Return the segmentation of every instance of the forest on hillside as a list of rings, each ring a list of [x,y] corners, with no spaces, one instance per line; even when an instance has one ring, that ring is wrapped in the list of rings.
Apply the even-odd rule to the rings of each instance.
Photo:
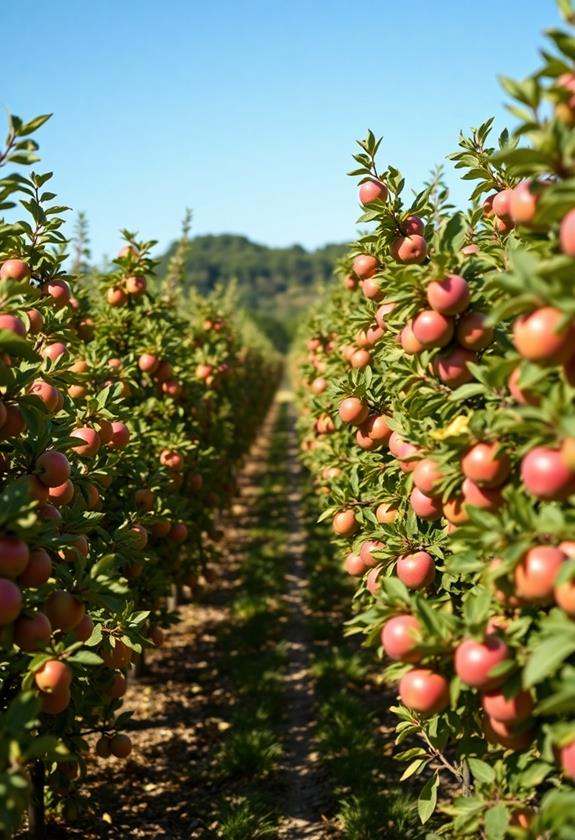
[[[330,279],[336,262],[346,251],[345,244],[329,244],[311,252],[298,244],[283,248],[274,248],[256,243],[244,236],[230,234],[196,236],[189,241],[185,258],[184,281],[184,293],[193,288],[202,294],[210,293],[218,284],[235,283],[242,304],[279,347],[284,348],[288,342],[300,314],[313,300],[322,284]],[[160,260],[159,275],[164,273],[179,244],[175,241]]]

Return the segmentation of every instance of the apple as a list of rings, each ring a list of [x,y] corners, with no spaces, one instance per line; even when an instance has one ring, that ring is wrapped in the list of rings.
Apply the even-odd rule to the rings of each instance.
[[[54,629],[58,629],[66,632],[75,628],[80,622],[84,616],[85,612],[84,606],[80,600],[69,592],[65,590],[55,590],[49,595],[44,607],[44,611],[49,619]]]
[[[142,276],[129,276],[126,278],[125,285],[126,291],[129,295],[136,296],[141,296],[146,290],[146,279]]]
[[[0,539],[0,577],[5,578],[17,578],[26,568],[30,559],[30,552],[28,544],[20,538],[15,536],[3,535]]]
[[[52,562],[50,556],[44,548],[35,548],[30,551],[30,559],[24,571],[20,573],[18,580],[22,586],[36,588],[47,582],[51,575],[52,571]]]
[[[368,539],[361,544],[359,553],[361,559],[366,567],[372,567],[377,565],[380,561],[373,557],[373,552],[377,552],[384,548],[384,543],[378,540]]]
[[[456,347],[444,355],[436,356],[433,361],[433,371],[440,381],[452,388],[456,388],[473,380],[474,376],[468,367],[468,363],[478,361],[474,352],[462,347]]]
[[[344,564],[344,570],[349,574],[353,576],[362,576],[365,570],[365,565],[359,554],[351,553],[346,556]]]
[[[44,692],[56,692],[65,688],[69,688],[72,680],[72,674],[68,665],[60,660],[54,659],[49,659],[42,664],[34,673],[34,679],[37,687]]]
[[[130,431],[124,423],[120,421],[114,421],[111,423],[112,429],[112,438],[108,445],[112,449],[124,449],[128,445],[130,438]]]
[[[478,442],[468,449],[461,459],[461,467],[464,475],[480,487],[491,488],[499,487],[508,479],[510,472],[510,458],[505,452],[501,452],[501,447],[499,443]]]
[[[52,632],[52,627],[48,618],[44,613],[37,611],[28,615],[22,615],[15,621],[13,637],[14,643],[22,650],[26,652],[35,652],[46,646],[50,640]]]
[[[344,423],[359,426],[367,419],[369,412],[369,408],[363,401],[356,397],[348,397],[341,402],[339,406],[339,414],[341,419]]]
[[[10,580],[4,578],[0,578],[0,626],[11,624],[17,618],[21,611],[23,606],[23,601],[22,594],[17,585]]]
[[[410,497],[410,504],[412,509],[417,516],[428,521],[434,521],[440,519],[443,514],[443,506],[440,498],[428,496],[416,487],[413,487]]]
[[[72,447],[78,455],[91,457],[96,455],[99,451],[101,442],[98,432],[91,428],[87,427],[82,427],[74,430],[71,434],[72,437],[81,441]]]
[[[359,525],[356,519],[354,510],[350,509],[346,509],[338,512],[333,519],[332,526],[335,533],[340,536],[350,536],[358,529]]]
[[[12,333],[23,338],[26,334],[26,328],[22,320],[16,316],[8,314],[0,314],[0,330],[4,330]]]
[[[575,209],[571,209],[561,220],[559,232],[559,240],[561,249],[564,254],[570,257],[575,257]]]
[[[127,758],[130,754],[132,750],[132,743],[130,737],[122,733],[118,733],[111,738],[110,745],[111,754],[118,758]]]
[[[155,355],[148,353],[144,353],[139,356],[138,361],[138,366],[143,372],[154,373],[157,369],[159,365],[159,359]]]
[[[524,486],[531,495],[544,500],[563,500],[575,491],[575,472],[568,467],[562,455],[561,450],[544,446],[537,446],[530,450],[523,458],[521,462],[521,479]]]
[[[534,362],[544,365],[553,365],[565,363],[573,354],[573,340],[575,335],[573,325],[565,320],[563,313],[554,307],[547,306],[533,311],[516,319],[513,326],[513,340],[516,348],[522,357]]]
[[[416,488],[427,496],[433,496],[437,491],[440,484],[444,477],[440,467],[436,462],[429,458],[423,458],[417,462],[413,470],[413,482]]]
[[[499,689],[482,693],[482,704],[486,713],[494,720],[512,725],[522,723],[530,717],[534,706],[533,696],[526,690],[521,690],[512,697],[508,697]]]
[[[434,310],[424,310],[415,317],[412,324],[412,330],[414,335],[417,340],[424,348],[439,347],[445,347],[451,340],[454,333],[454,324],[451,318],[446,317],[440,313]]]
[[[510,211],[511,200],[512,194],[512,190],[508,188],[500,191],[494,195],[491,204],[492,210],[495,216],[502,220],[507,221],[511,220]]]
[[[538,545],[528,550],[515,568],[514,572],[515,592],[518,597],[528,602],[543,603],[551,601],[554,594],[555,580],[567,556],[560,549],[547,545]]]
[[[13,258],[4,261],[0,267],[0,280],[13,280],[19,282],[30,279],[31,275],[31,270],[29,264],[23,260],[18,258]]]
[[[411,669],[401,679],[399,685],[399,693],[401,701],[405,706],[423,715],[429,716],[443,711],[449,706],[449,683],[442,675],[435,673],[428,669]]]
[[[393,240],[390,246],[391,254],[396,261],[405,264],[421,264],[427,258],[427,242],[422,236],[418,234],[407,236],[400,236]]]
[[[66,456],[62,453],[56,450],[46,450],[36,459],[35,466],[36,470],[38,470],[39,478],[47,487],[55,487],[63,484],[69,479],[71,471],[71,466]]]
[[[374,256],[367,254],[360,254],[355,257],[352,264],[352,271],[359,280],[363,280],[371,277],[377,273],[380,268],[380,265],[378,261]]]
[[[415,649],[420,641],[422,629],[419,619],[409,614],[395,616],[387,620],[383,626],[381,633],[381,642],[387,656],[392,659],[404,662],[418,662],[421,658],[422,654]]]
[[[430,283],[427,288],[427,299],[429,304],[432,309],[444,315],[450,316],[462,313],[467,309],[470,299],[470,291],[466,280],[458,274],[449,274],[439,280],[435,280]]]
[[[400,556],[397,561],[396,566],[396,572],[397,576],[408,588],[416,590],[428,587],[433,581],[435,577],[435,563],[433,557],[426,551],[421,550],[413,553]]]
[[[459,320],[456,330],[456,339],[463,348],[476,351],[484,349],[492,343],[494,334],[494,329],[486,324],[487,317],[484,313],[477,311],[470,311],[462,316]]]
[[[68,305],[71,299],[71,290],[69,284],[64,280],[60,278],[56,278],[49,280],[40,287],[40,289],[43,295],[51,298],[56,309],[60,309]]]
[[[365,206],[377,201],[387,201],[388,192],[387,187],[380,181],[371,178],[361,183],[359,190],[359,201]]]
[[[106,300],[109,305],[115,307],[120,306],[125,303],[127,298],[126,293],[122,288],[118,287],[112,287],[107,290],[106,295]]]
[[[454,663],[456,672],[461,681],[466,685],[484,690],[497,688],[502,683],[504,678],[489,676],[495,666],[509,659],[510,651],[506,644],[498,635],[488,634],[482,643],[471,639],[467,639],[461,642],[456,649]]]

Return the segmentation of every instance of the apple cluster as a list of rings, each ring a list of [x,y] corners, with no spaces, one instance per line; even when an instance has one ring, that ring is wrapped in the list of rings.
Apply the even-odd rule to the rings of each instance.
[[[298,351],[301,451],[326,506],[321,519],[330,520],[345,571],[359,580],[349,632],[363,632],[378,649],[389,681],[397,687],[397,743],[409,742],[397,755],[409,763],[402,777],[425,774],[419,809],[423,822],[430,818],[442,793],[443,831],[454,837],[563,837],[573,826],[572,785],[575,780],[575,509],[575,307],[571,290],[575,253],[574,39],[564,33],[553,33],[556,54],[545,56],[545,65],[524,82],[503,80],[520,121],[514,136],[504,131],[492,147],[492,119],[461,140],[459,151],[451,156],[468,181],[475,181],[470,210],[453,212],[445,186],[436,178],[411,201],[404,196],[404,181],[394,166],[380,171],[376,160],[380,143],[370,131],[355,157],[363,222],[375,228],[355,242],[337,269],[337,280],[303,328]]]

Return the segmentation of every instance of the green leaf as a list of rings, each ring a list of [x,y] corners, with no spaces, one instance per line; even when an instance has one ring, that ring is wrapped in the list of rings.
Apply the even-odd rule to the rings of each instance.
[[[485,815],[485,833],[487,840],[504,840],[509,822],[509,813],[507,807],[501,803],[489,809],[488,809]]]
[[[493,784],[495,780],[495,771],[489,764],[476,758],[471,757],[467,759],[469,767],[473,776],[476,781],[487,784]]]
[[[103,664],[102,658],[93,652],[86,650],[81,650],[69,658],[69,662],[85,665],[98,665]]]
[[[524,687],[528,688],[538,684],[556,671],[568,657],[575,653],[575,633],[565,637],[554,635],[538,645],[528,659],[523,672]]]
[[[425,784],[419,795],[417,805],[418,813],[421,823],[424,824],[430,819],[436,807],[437,801],[437,794],[439,782],[438,774],[436,773]]]

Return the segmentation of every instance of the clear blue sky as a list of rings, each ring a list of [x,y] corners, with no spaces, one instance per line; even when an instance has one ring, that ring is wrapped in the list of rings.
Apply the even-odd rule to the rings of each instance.
[[[387,0],[163,0],[34,0],[0,0],[0,31],[20,33],[4,50],[0,104],[24,118],[51,111],[55,117],[40,131],[42,169],[55,170],[55,189],[64,203],[88,213],[94,257],[116,252],[120,227],[134,229],[165,246],[176,237],[185,206],[194,209],[194,233],[236,232],[273,246],[300,242],[307,247],[354,237],[358,209],[353,181],[347,177],[356,138],[364,136],[368,128],[384,136],[383,158],[402,169],[410,185],[418,189],[431,168],[456,148],[458,134],[493,114],[506,119],[496,75],[525,76],[535,67],[543,29],[559,24],[554,0],[410,0],[406,4]],[[459,188],[453,196],[461,202],[467,193]]]

